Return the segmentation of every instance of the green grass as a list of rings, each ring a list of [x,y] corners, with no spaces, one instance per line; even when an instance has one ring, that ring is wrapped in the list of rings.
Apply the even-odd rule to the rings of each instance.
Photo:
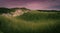
[[[25,13],[22,15],[17,17],[18,19],[22,19],[28,21],[36,21],[39,20],[37,21],[41,20],[39,21],[43,20],[54,19],[60,19],[60,13],[56,12],[44,12],[34,11],[30,11],[32,12]]]
[[[23,15],[15,17],[10,17],[0,16],[0,31],[4,33],[60,33],[60,13],[56,12],[43,12],[35,11],[31,11],[31,12],[23,14]]]

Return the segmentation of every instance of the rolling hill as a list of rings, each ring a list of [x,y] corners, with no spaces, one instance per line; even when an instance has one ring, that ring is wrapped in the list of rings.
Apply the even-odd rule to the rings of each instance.
[[[31,11],[26,13],[25,13],[22,15],[14,17],[10,16],[12,17],[8,16],[10,17],[2,16],[0,16],[0,29],[1,33],[3,32],[4,33],[59,33],[60,31],[60,12],[45,12],[35,11]]]

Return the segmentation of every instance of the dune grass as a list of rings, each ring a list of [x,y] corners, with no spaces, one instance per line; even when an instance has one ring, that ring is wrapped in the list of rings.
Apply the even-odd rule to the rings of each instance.
[[[35,11],[31,11],[31,12],[23,14],[23,15],[15,17],[10,17],[0,16],[0,31],[4,33],[60,33],[60,20],[59,22],[60,18],[59,15],[60,17],[60,13],[56,12],[41,12]]]

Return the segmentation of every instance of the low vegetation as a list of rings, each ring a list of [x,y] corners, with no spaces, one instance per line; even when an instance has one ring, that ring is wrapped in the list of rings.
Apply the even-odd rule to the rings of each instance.
[[[0,33],[60,33],[60,12],[45,12],[35,11],[31,11],[27,13],[25,13],[22,15],[14,17],[12,17],[0,16]]]

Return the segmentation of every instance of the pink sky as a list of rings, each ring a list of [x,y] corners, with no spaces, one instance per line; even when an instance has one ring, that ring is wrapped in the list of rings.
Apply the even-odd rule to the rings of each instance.
[[[54,10],[59,9],[60,9],[60,1],[59,3],[60,0],[54,0],[56,1],[52,0],[0,0],[0,7],[6,7],[10,8],[19,7],[25,7],[30,9],[34,9],[32,10],[36,9],[34,10],[39,9],[45,10],[50,9],[56,9]]]

